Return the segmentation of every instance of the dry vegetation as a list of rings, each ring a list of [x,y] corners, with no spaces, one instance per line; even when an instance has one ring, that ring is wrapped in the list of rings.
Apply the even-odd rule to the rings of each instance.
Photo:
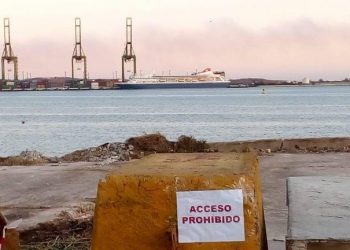
[[[34,229],[21,233],[21,249],[30,250],[86,250],[90,249],[94,207],[91,203],[87,205],[82,205],[76,208],[70,210],[62,211],[56,220],[44,224],[40,224]]]
[[[21,246],[21,249],[26,250],[89,250],[90,248],[90,238],[84,238],[72,236],[64,237],[64,238],[57,236],[55,239],[43,242],[37,242]]]
[[[142,136],[134,137],[129,138],[126,142],[128,145],[132,145],[134,147],[135,157],[136,158],[140,158],[142,155],[141,151],[142,152],[146,154],[146,155],[149,154],[157,152],[158,153],[166,153],[173,152],[173,143],[167,140],[166,137],[160,134],[147,134]]]
[[[209,149],[209,146],[205,140],[197,140],[191,136],[187,136],[183,135],[179,137],[177,141],[173,142],[168,140],[164,135],[158,133],[156,134],[147,134],[142,136],[129,138],[126,143],[133,146],[137,157],[134,158],[140,158],[141,152],[145,154],[158,153],[167,153],[176,152],[181,153],[200,152],[204,152]]]
[[[183,135],[179,137],[177,142],[175,142],[175,152],[184,153],[200,152],[204,152],[209,149],[209,146],[205,140],[197,140],[193,137],[191,136],[187,136]]]

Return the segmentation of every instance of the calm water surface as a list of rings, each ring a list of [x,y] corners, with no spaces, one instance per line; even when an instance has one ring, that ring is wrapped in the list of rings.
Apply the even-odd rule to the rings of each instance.
[[[0,92],[0,156],[16,154],[26,149],[35,149],[49,155],[60,155],[76,149],[98,145],[106,142],[123,141],[129,137],[146,133],[161,132],[171,139],[175,139],[182,134],[190,135],[210,141],[226,141],[271,138],[290,138],[336,136],[350,136],[350,86],[323,86],[321,87],[267,87],[265,95],[261,94],[261,88],[235,89],[194,89],[148,90],[98,91],[27,92]]]

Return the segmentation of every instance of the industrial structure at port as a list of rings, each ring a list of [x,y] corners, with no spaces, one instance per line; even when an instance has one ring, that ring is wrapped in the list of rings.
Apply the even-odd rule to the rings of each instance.
[[[155,76],[157,75],[147,76],[137,75],[136,55],[133,48],[132,18],[126,17],[126,43],[122,57],[121,81],[117,79],[90,79],[87,68],[87,57],[82,46],[82,23],[80,18],[75,18],[74,22],[75,34],[75,43],[73,53],[71,59],[71,77],[55,77],[46,78],[38,77],[32,77],[30,72],[25,75],[22,70],[22,80],[19,79],[18,62],[18,58],[15,54],[12,48],[10,36],[10,18],[4,18],[4,48],[1,60],[1,79],[0,90],[64,90],[68,89],[73,90],[106,89],[127,89],[150,88],[161,88],[206,87],[227,87],[230,82],[225,80],[225,76],[224,72],[213,72],[209,69],[186,76]],[[133,66],[131,75],[129,80],[126,80],[125,63],[132,62]],[[13,71],[13,76],[9,73]],[[13,69],[9,68],[13,65]],[[76,76],[80,73],[80,77]]]
[[[87,59],[82,48],[81,39],[81,22],[80,18],[75,18],[75,45],[72,57],[72,63],[71,61],[72,70],[71,68],[72,74],[72,75],[73,82],[75,78],[74,71],[75,73],[74,62],[79,63],[83,62],[83,78],[82,83],[85,84],[86,84],[87,76]]]
[[[44,90],[87,89],[110,89],[117,88],[120,81],[115,76],[115,79],[89,79],[89,75],[87,69],[87,57],[82,46],[82,37],[81,18],[75,18],[75,43],[73,53],[71,59],[71,77],[52,77],[48,78],[36,77],[31,78],[31,73],[27,73],[25,78],[24,70],[22,73],[22,80],[19,79],[18,62],[18,58],[14,53],[11,43],[10,20],[9,18],[4,18],[4,48],[1,60],[1,77],[0,90]],[[125,63],[129,62],[133,62],[133,74],[136,75],[136,56],[133,48],[132,37],[132,18],[128,17],[126,20],[126,44],[122,58],[122,81],[125,82]],[[77,77],[78,70],[82,73],[82,77],[78,78]],[[10,76],[10,72],[13,72],[13,76]],[[13,65],[13,69],[9,68]]]
[[[12,49],[10,35],[10,22],[9,18],[4,18],[4,49],[1,60],[2,74],[1,73],[2,79],[3,82],[5,79],[5,61],[7,65],[8,64],[13,63],[14,67],[13,71],[14,73],[13,79],[16,81],[18,80],[18,59],[15,55]]]
[[[1,59],[1,75],[0,90],[4,91],[9,90],[64,90],[69,89],[73,90],[78,89],[84,90],[93,89],[112,89],[116,87],[117,79],[89,79],[87,69],[87,58],[82,47],[81,24],[81,18],[75,18],[74,22],[75,32],[75,43],[73,53],[71,59],[71,77],[63,76],[65,77],[51,77],[47,78],[41,77],[33,77],[27,71],[26,78],[23,70],[22,73],[22,80],[19,79],[18,58],[13,51],[11,41],[10,22],[10,18],[4,18],[4,48]],[[76,76],[78,71],[82,72],[82,78],[77,78]],[[9,73],[13,71],[13,75]]]

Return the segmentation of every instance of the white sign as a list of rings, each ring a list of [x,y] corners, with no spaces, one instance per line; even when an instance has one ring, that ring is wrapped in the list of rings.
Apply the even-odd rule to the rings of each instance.
[[[222,242],[245,241],[244,223],[243,202],[243,194],[241,189],[236,189],[234,190],[193,191],[183,192],[177,192],[177,209],[178,233],[179,243],[208,242]]]

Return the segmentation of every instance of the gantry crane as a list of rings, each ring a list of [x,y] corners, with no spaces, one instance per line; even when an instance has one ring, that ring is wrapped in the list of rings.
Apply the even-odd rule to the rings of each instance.
[[[79,63],[81,63],[83,60],[83,76],[84,84],[86,83],[87,75],[87,62],[86,57],[82,48],[81,41],[81,22],[80,18],[75,18],[75,47],[73,52],[71,64],[72,64],[72,79],[74,82],[74,62]]]
[[[126,45],[123,56],[122,57],[122,82],[126,81],[125,80],[124,64],[129,61],[133,61],[133,73],[136,74],[136,56],[133,49],[132,40],[132,19],[133,18],[130,17],[126,18]]]
[[[10,19],[8,18],[4,18],[4,50],[1,58],[2,76],[2,80],[4,81],[7,79],[5,75],[5,60],[7,64],[13,63],[14,65],[14,71],[13,69],[14,74],[13,78],[16,82],[18,79],[18,58],[15,56],[11,46],[10,31]]]

